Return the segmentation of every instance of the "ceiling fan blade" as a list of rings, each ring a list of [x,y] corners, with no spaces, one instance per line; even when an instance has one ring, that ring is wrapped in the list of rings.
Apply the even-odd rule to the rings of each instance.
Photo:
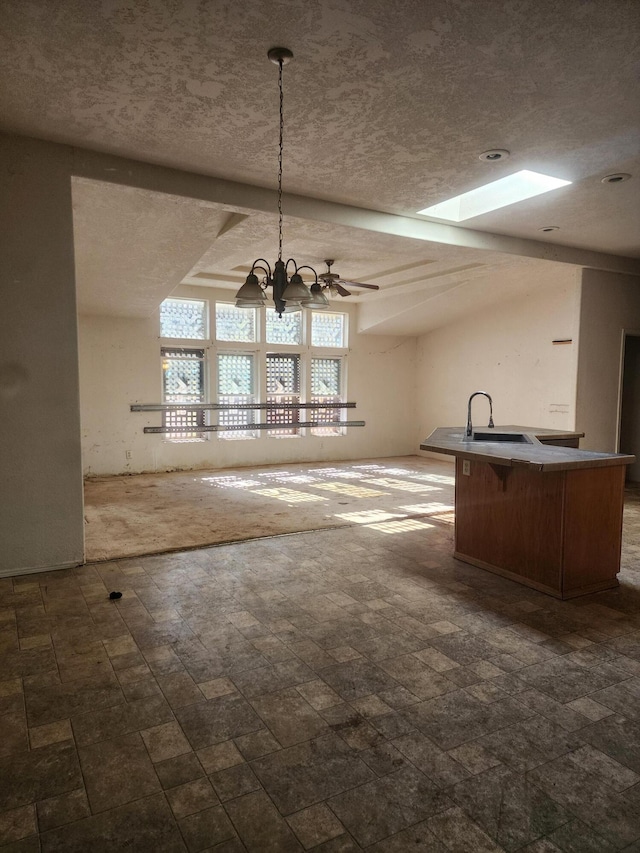
[[[338,293],[342,296],[344,297],[349,296],[351,295],[350,291],[349,291],[343,287],[340,283],[335,282],[334,281],[333,286]]]
[[[340,279],[340,282],[349,286],[356,287],[365,288],[374,290],[378,290],[380,289],[378,285],[357,282],[353,281],[349,281]]]

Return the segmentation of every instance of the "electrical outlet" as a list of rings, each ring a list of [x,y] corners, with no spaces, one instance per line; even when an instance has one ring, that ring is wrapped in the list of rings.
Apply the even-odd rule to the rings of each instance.
[[[470,460],[463,460],[463,467],[462,474],[466,476],[470,476]]]
[[[127,460],[130,460],[132,457],[132,451],[130,450],[126,450],[125,452],[125,456]]]

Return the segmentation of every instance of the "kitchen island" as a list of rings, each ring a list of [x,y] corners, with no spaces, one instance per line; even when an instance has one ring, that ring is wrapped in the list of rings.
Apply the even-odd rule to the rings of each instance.
[[[635,461],[634,456],[576,449],[580,433],[538,429],[531,427],[509,426],[477,430],[467,438],[464,427],[438,428],[419,446],[424,450],[455,456],[455,558],[504,576],[554,596],[565,599],[616,587],[620,562],[625,466]]]

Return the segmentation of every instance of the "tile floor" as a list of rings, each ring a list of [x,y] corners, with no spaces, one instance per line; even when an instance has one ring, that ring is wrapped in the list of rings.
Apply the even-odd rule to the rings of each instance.
[[[640,529],[638,493],[628,498],[621,588],[564,603],[452,559],[452,525],[430,518],[293,535],[194,551],[89,565],[77,569],[0,580],[0,848],[1,852],[202,851],[266,853],[270,851],[484,853],[499,851],[598,853],[640,849]],[[114,588],[124,594],[118,602],[107,599]]]

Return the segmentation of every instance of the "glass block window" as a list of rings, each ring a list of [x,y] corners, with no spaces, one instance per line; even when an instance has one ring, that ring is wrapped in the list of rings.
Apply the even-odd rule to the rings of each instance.
[[[256,402],[255,393],[255,378],[254,359],[253,355],[247,354],[219,353],[217,359],[218,373],[218,403],[227,405],[240,404],[250,404]],[[237,408],[218,411],[218,425],[233,428],[218,432],[218,437],[225,439],[247,439],[256,437],[256,431],[250,428],[255,422],[255,410]]]
[[[203,300],[181,299],[166,299],[160,305],[160,337],[204,340],[208,339],[207,303]]]
[[[175,404],[205,403],[204,378],[204,359],[205,353],[203,349],[179,348],[161,348],[163,384],[163,402]],[[176,429],[166,435],[167,440],[180,441],[204,440],[206,434],[196,431],[198,427],[205,425],[205,411],[178,408],[163,412],[163,426]]]
[[[323,347],[347,347],[345,330],[346,332],[345,314],[340,313],[312,312],[311,325],[311,340],[312,346]]]
[[[246,343],[252,343],[256,341],[256,309],[238,308],[233,304],[223,303],[216,303],[216,340]]]
[[[342,358],[311,358],[311,403],[319,403],[329,408],[310,409],[310,420],[319,421],[324,426],[311,428],[312,435],[328,436],[344,434],[345,428],[339,425],[342,418],[342,410],[330,405],[343,402],[342,393]]]
[[[302,324],[303,312],[286,313],[279,317],[275,309],[268,307],[266,309],[266,342],[270,344],[300,345],[302,342]]]
[[[266,370],[267,402],[274,404],[298,404],[300,400],[300,356],[296,354],[279,354],[269,353],[266,357]],[[266,412],[266,422],[278,426],[267,431],[268,436],[282,437],[300,434],[299,421],[300,409],[281,409],[275,408]],[[296,315],[283,315],[283,319],[287,317]]]

